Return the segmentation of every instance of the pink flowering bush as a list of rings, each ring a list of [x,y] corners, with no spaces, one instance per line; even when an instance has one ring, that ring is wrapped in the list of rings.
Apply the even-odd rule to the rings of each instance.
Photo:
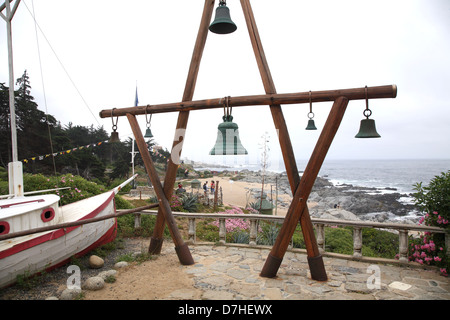
[[[225,225],[227,233],[237,231],[244,231],[248,230],[250,226],[250,222],[244,219],[226,219],[225,221]],[[244,213],[241,208],[234,206],[230,209],[226,210],[223,212],[218,212],[221,214],[231,214],[229,215],[238,214],[244,214]],[[219,220],[214,220],[211,224],[216,226],[219,227]]]
[[[440,271],[443,276],[448,276],[448,272],[449,268],[446,253],[445,247],[441,244],[436,244],[433,238],[431,233],[427,232],[420,236],[420,239],[415,239],[411,241],[410,248],[410,253],[409,260],[422,264],[431,265],[435,265],[439,267]]]
[[[422,183],[415,184],[415,190],[418,191],[412,195],[415,199],[415,204],[426,214],[420,219],[419,224],[428,226],[432,226],[447,229],[449,228],[450,210],[450,171],[443,173],[431,180],[429,186],[422,186]],[[445,246],[445,234],[441,233],[432,233],[426,232],[418,239],[412,239],[410,247],[410,253],[409,260],[423,264],[438,266],[442,275],[447,276],[450,269],[450,262],[446,254],[447,249]]]
[[[172,194],[172,198],[171,199],[170,204],[172,211],[182,211],[182,203],[178,195],[174,194]]]

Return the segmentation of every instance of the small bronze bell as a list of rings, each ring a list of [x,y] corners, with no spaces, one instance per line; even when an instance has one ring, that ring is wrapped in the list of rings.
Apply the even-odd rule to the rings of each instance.
[[[314,122],[313,117],[314,119],[314,113],[312,111],[312,106],[311,91],[309,92],[310,102],[310,112],[308,113],[308,117],[309,119],[307,127],[304,129],[309,130],[317,130],[317,129]]]
[[[361,120],[360,129],[358,133],[355,137],[356,138],[380,138],[381,136],[377,133],[375,125],[375,121],[372,119],[367,119],[369,118]]]
[[[152,138],[153,136],[150,128],[149,126],[146,130],[146,132],[144,136],[144,138]]]
[[[116,122],[114,122],[113,113],[116,108],[114,108],[111,110],[111,114],[112,126],[113,132],[111,132],[111,137],[110,135],[109,143],[113,143],[118,142],[120,141],[118,133],[116,130],[117,130],[118,117],[116,117]]]
[[[248,154],[247,150],[242,146],[239,136],[238,126],[236,123],[232,122],[233,118],[230,114],[226,116],[223,116],[223,123],[219,124],[218,128],[218,132],[217,139],[215,145],[211,150],[209,154],[212,155],[244,155]]]
[[[209,27],[210,31],[217,34],[228,34],[233,32],[238,28],[231,19],[229,9],[226,5],[226,1],[221,0],[216,10],[215,20],[211,24]]]
[[[308,126],[307,124],[306,130],[317,130],[317,128],[316,127],[313,119],[309,119],[308,122]]]
[[[366,85],[365,87],[366,101],[366,108],[363,112],[363,114],[366,118],[366,119],[361,120],[360,127],[360,129],[358,133],[355,137],[356,138],[380,138],[381,136],[377,133],[374,120],[368,118],[371,116],[372,112],[369,108],[368,103],[368,96],[367,91],[368,89]]]
[[[147,111],[147,110],[148,105],[145,110],[145,114],[147,126],[146,132],[144,136],[144,138],[152,138],[153,136],[153,135],[150,128],[151,124],[152,114],[150,114],[150,118],[148,118]]]
[[[115,131],[111,132],[111,137],[110,135],[109,143],[113,143],[118,142],[120,141],[118,132],[114,130]]]

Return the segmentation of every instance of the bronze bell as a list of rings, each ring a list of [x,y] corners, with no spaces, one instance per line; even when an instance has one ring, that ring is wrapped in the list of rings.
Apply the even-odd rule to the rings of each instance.
[[[153,136],[150,128],[149,126],[146,130],[146,132],[144,136],[144,138],[152,138]]]
[[[317,128],[316,127],[313,119],[309,119],[308,122],[308,126],[307,124],[306,130],[317,130]]]
[[[244,155],[248,154],[247,150],[242,146],[239,136],[238,126],[236,123],[232,122],[233,118],[230,114],[227,116],[223,116],[223,123],[219,124],[218,128],[218,132],[217,139],[215,145],[211,150],[209,154],[212,155]]]
[[[369,118],[361,120],[360,129],[358,133],[355,137],[356,138],[380,138],[381,136],[377,133],[375,125],[375,121],[372,119],[367,119]]]
[[[233,32],[238,28],[231,19],[229,9],[226,5],[226,1],[221,0],[216,10],[215,20],[211,24],[209,27],[210,31],[217,34],[228,34]]]
[[[118,142],[120,141],[119,137],[118,132],[114,130],[115,131],[111,132],[111,137],[110,135],[109,143],[113,143]]]

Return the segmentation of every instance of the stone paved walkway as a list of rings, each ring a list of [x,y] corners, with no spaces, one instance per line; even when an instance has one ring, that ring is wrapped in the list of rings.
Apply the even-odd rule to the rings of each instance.
[[[255,248],[241,248],[226,246],[196,245],[190,245],[190,249],[195,261],[195,265],[189,266],[183,266],[183,270],[194,278],[194,288],[177,289],[169,295],[169,299],[247,300],[259,299],[280,300],[410,300],[418,299],[437,300],[450,300],[450,279],[439,275],[436,271],[405,267],[366,263],[342,259],[324,257],[324,261],[329,280],[325,282],[318,282],[311,279],[306,254],[287,252],[278,273],[277,277],[272,279],[260,277],[259,274],[270,250]],[[165,248],[165,254],[174,254],[173,248]],[[201,296],[197,295],[201,289]]]

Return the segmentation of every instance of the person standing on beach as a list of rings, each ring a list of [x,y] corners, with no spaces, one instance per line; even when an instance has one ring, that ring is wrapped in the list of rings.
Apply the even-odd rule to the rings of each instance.
[[[203,186],[204,192],[205,197],[207,194],[208,185],[207,187],[208,181],[206,181]]]
[[[211,185],[210,190],[211,188],[211,194],[215,194],[214,193],[215,186],[214,181],[211,181]]]

